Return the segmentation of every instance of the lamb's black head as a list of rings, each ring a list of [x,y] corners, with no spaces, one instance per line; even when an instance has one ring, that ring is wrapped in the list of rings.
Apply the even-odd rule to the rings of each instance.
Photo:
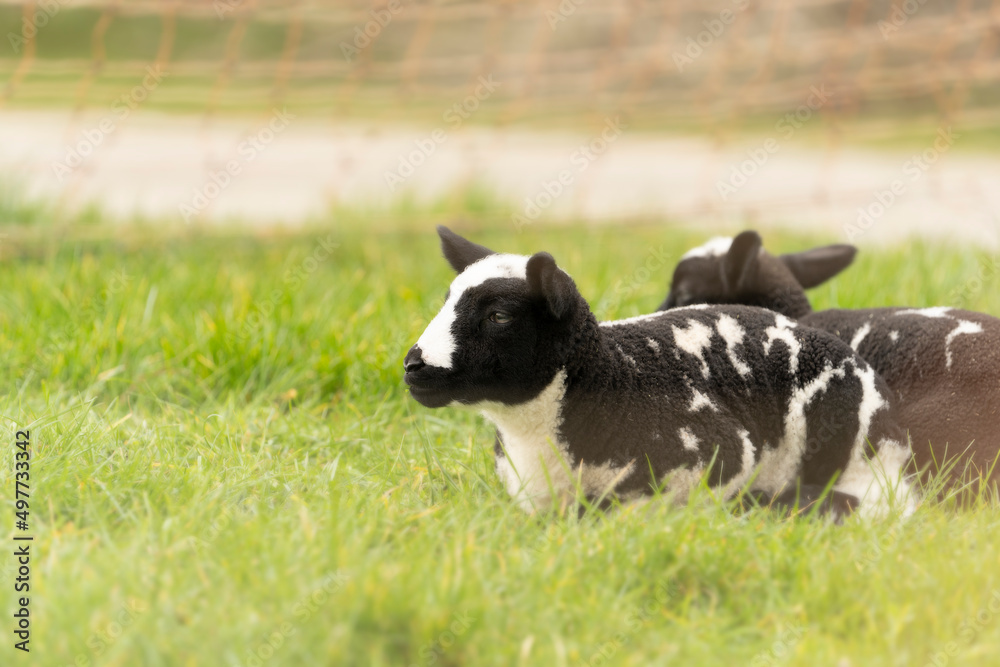
[[[857,249],[849,245],[832,245],[794,254],[776,257],[764,250],[760,235],[754,231],[746,231],[733,238],[717,238],[687,253],[675,269],[670,291],[660,310],[696,304],[738,304],[765,307],[796,319],[812,312],[805,290],[819,285],[841,272],[853,262]]]
[[[588,308],[571,278],[559,268],[549,253],[538,253],[530,257],[497,253],[466,240],[444,227],[438,227],[444,255],[458,274],[451,286],[444,305],[406,357],[404,363],[405,379],[414,398],[427,407],[440,407],[454,403],[472,405],[484,402],[496,402],[511,405],[525,402],[538,395],[553,379],[565,360],[572,345],[575,322]]]

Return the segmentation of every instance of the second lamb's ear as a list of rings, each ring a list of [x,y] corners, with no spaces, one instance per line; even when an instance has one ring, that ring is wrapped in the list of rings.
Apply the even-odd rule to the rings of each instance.
[[[757,232],[751,230],[743,232],[734,238],[731,246],[722,263],[722,273],[723,283],[730,296],[742,289],[746,288],[750,280],[756,273],[763,240]]]
[[[858,250],[854,245],[838,244],[814,249],[799,253],[784,255],[779,257],[791,271],[802,287],[806,289],[815,287],[835,276],[851,265],[856,256]]]
[[[444,256],[457,273],[462,273],[468,266],[485,257],[494,254],[494,251],[469,241],[440,224],[437,229],[440,238]]]
[[[558,268],[553,257],[549,253],[539,252],[529,258],[526,269],[527,279],[531,293],[544,298],[552,315],[557,319],[563,319],[571,313],[578,297],[578,292],[575,284],[568,274]]]

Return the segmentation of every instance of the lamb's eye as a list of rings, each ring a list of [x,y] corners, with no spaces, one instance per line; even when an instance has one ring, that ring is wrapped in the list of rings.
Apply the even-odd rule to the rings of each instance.
[[[513,320],[513,316],[508,313],[501,311],[496,311],[491,314],[488,319],[492,322],[496,324],[505,324],[509,323]]]

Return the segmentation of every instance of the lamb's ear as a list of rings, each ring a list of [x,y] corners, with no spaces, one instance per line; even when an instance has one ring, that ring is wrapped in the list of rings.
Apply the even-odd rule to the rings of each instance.
[[[556,319],[562,319],[570,315],[579,296],[576,286],[570,276],[557,267],[555,260],[549,253],[539,252],[529,258],[526,270],[529,287],[532,293],[545,299],[552,314]]]
[[[723,260],[722,267],[724,285],[729,292],[735,292],[746,286],[749,280],[756,272],[763,240],[756,231],[748,230],[735,237],[728,252]]]
[[[437,230],[441,240],[442,250],[446,259],[457,273],[461,273],[471,264],[487,256],[494,254],[494,251],[469,241],[442,225],[438,225]]]
[[[858,250],[854,245],[838,244],[817,248],[799,253],[784,255],[779,257],[791,271],[803,288],[807,289],[815,287],[835,276],[851,265],[857,254]]]

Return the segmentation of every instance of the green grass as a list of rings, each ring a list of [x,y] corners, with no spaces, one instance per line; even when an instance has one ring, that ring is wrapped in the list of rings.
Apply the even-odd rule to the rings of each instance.
[[[964,513],[929,501],[907,523],[851,523],[840,528],[810,520],[785,520],[758,510],[737,516],[711,501],[680,509],[657,504],[583,518],[525,516],[511,504],[492,471],[492,430],[474,414],[420,408],[401,383],[401,358],[439,306],[451,277],[430,227],[362,232],[358,224],[293,235],[169,236],[137,231],[71,240],[37,233],[37,227],[7,228],[0,263],[0,405],[7,545],[13,545],[13,432],[30,427],[35,453],[31,473],[33,655],[12,657],[13,563],[9,555],[0,560],[6,627],[2,664],[91,665],[895,665],[955,664],[996,665],[1000,639],[1000,576],[1000,511],[987,501]],[[479,242],[510,252],[549,250],[574,277],[601,317],[628,317],[655,309],[665,291],[673,261],[704,235],[664,228],[496,228],[471,234]],[[938,305],[961,293],[965,306],[1000,314],[1000,276],[991,257],[975,251],[914,245],[861,255],[857,267],[814,295],[818,306]],[[800,249],[816,239],[771,234],[767,240],[774,250]],[[309,259],[323,238],[338,245],[314,266]]]

